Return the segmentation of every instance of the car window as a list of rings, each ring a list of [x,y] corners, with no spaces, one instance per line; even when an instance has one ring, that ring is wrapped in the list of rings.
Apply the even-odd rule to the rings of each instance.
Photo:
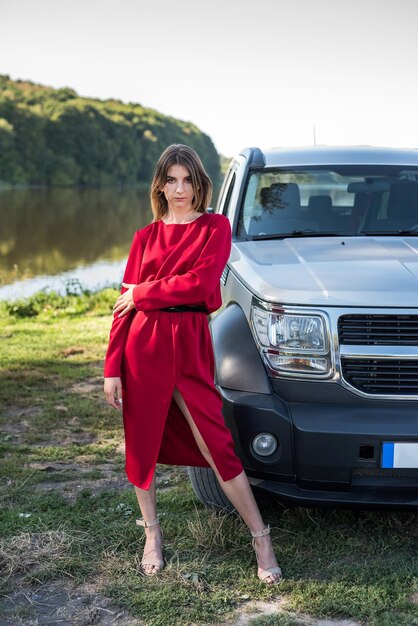
[[[224,197],[223,204],[221,204],[221,211],[223,215],[227,215],[230,201],[234,187],[236,178],[236,173],[232,172],[229,177]]]
[[[248,180],[239,218],[238,236],[246,239],[259,236],[281,234],[302,231],[323,234],[333,232],[349,235],[392,232],[417,228],[418,234],[418,169],[392,166],[364,166],[342,166],[313,169],[299,168],[290,170],[276,169],[252,172]]]

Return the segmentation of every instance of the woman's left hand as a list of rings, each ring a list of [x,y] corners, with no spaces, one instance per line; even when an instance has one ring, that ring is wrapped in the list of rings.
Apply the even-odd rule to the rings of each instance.
[[[128,290],[119,296],[113,308],[113,313],[119,313],[118,317],[122,317],[128,313],[132,310],[136,308],[133,299],[133,288],[137,285],[131,284],[122,283],[122,287],[124,287]]]

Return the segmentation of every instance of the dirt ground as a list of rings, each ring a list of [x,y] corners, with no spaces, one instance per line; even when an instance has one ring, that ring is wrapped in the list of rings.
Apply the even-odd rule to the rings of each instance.
[[[44,584],[27,584],[16,574],[13,579],[14,591],[4,598],[2,615],[0,617],[0,626],[148,626],[127,612],[116,607],[101,592],[103,585],[101,580],[90,581],[82,585],[75,585],[71,580],[65,579],[50,581]],[[80,489],[90,488],[96,492],[111,489],[127,489],[131,488],[123,472],[116,474],[112,464],[100,464],[100,472],[105,475],[99,479],[89,479],[84,477],[92,468],[87,461],[76,462],[30,463],[31,468],[45,472],[45,480],[34,487],[39,490],[58,490],[68,502],[75,502]],[[249,599],[241,608],[236,618],[218,624],[215,626],[248,626],[252,618],[277,614],[286,609],[284,598],[274,602],[254,602]],[[186,468],[161,468],[157,474],[158,490],[170,489],[180,474],[186,474]],[[315,620],[303,614],[294,617],[301,626],[360,626],[355,622],[344,620]],[[79,479],[60,482],[48,482],[49,472],[78,473]],[[33,560],[39,561],[39,546],[28,545],[25,550],[25,560],[31,562],[30,549],[34,551]],[[196,626],[193,624],[173,624],[173,626]]]
[[[4,607],[10,616],[0,617],[0,626],[145,626],[145,623],[133,617],[126,611],[115,608],[109,600],[100,594],[100,582],[90,583],[80,586],[75,586],[67,581],[55,581],[35,588],[27,585],[20,586],[15,592],[7,597]],[[215,626],[249,626],[252,618],[278,614],[285,609],[285,602],[280,600],[275,602],[249,602],[242,607],[239,615],[236,619],[216,624]],[[306,615],[295,615],[294,618],[300,626],[361,626],[356,622],[345,620],[316,620]],[[173,626],[196,626],[193,624],[173,624]]]
[[[75,586],[66,580],[55,581],[39,586],[20,585],[16,579],[17,590],[5,598],[4,608],[7,612],[0,620],[0,626],[88,626],[92,625],[115,626],[142,626],[143,623],[122,610],[114,607],[108,599],[102,596],[98,590],[98,584],[91,583],[80,586]]]
[[[65,579],[50,581],[44,584],[27,584],[18,573],[12,577],[12,586],[14,590],[3,599],[0,626],[88,626],[92,625],[115,626],[146,626],[145,624],[125,611],[113,606],[110,600],[103,596],[100,591],[105,582],[98,580],[76,586],[71,580]],[[87,460],[78,462],[56,461],[52,463],[30,463],[28,467],[45,472],[45,481],[36,484],[33,488],[40,491],[53,490],[60,493],[68,502],[75,502],[80,491],[89,488],[96,493],[105,490],[132,489],[123,472],[116,473],[112,464],[100,464],[100,471],[104,476],[98,479],[89,479],[84,476],[93,469]],[[44,555],[40,553],[39,543],[29,542],[23,550],[17,549],[5,555],[4,550],[0,557],[18,560],[22,559],[30,566],[40,561]],[[158,471],[157,482],[159,492],[168,489],[178,477],[179,473],[186,474],[186,468],[169,468]],[[79,479],[48,482],[48,474],[52,472],[62,472],[64,479],[66,473],[78,473]],[[48,552],[48,546],[44,545],[43,553]]]

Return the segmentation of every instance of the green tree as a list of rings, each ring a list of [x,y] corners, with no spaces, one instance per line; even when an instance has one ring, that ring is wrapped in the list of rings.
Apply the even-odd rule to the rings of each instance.
[[[219,181],[220,169],[219,157],[210,138],[199,130],[195,125],[169,117],[135,103],[125,104],[117,100],[99,100],[79,97],[75,91],[69,88],[55,89],[25,81],[13,81],[6,75],[0,75],[0,182],[12,184],[87,186],[123,185],[150,181],[158,157],[168,144],[185,143],[195,149],[200,155],[209,174],[216,185]]]

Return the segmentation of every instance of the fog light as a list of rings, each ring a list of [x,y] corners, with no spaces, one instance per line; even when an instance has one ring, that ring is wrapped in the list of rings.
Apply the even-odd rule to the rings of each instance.
[[[278,444],[277,440],[272,434],[268,433],[260,433],[252,440],[252,446],[255,453],[260,456],[268,456],[273,454],[277,450]]]

